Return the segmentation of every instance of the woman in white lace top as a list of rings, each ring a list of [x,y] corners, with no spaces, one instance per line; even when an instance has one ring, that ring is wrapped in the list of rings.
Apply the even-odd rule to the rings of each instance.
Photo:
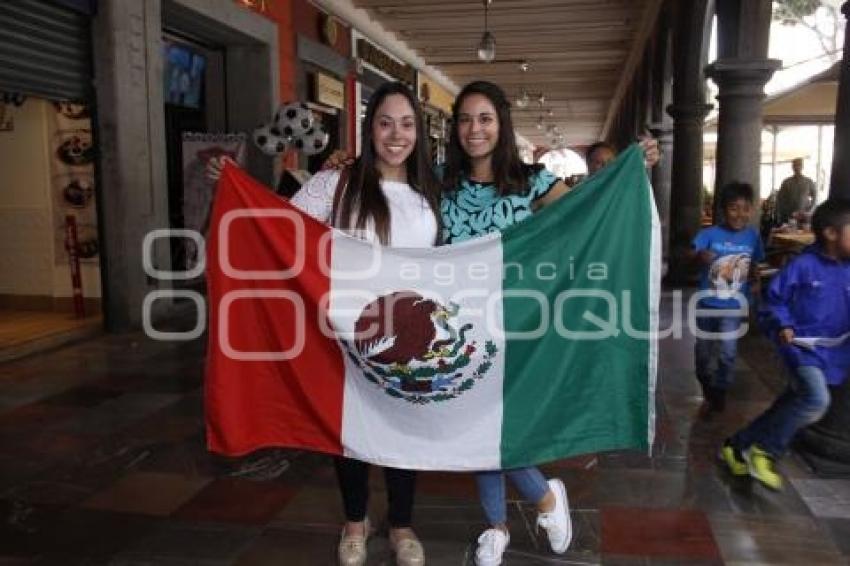
[[[291,199],[292,204],[319,220],[367,240],[394,247],[430,247],[435,245],[439,236],[439,208],[440,186],[433,172],[421,108],[411,90],[400,82],[387,82],[374,93],[368,104],[362,137],[362,153],[347,171],[322,171],[311,178]],[[347,520],[338,547],[338,559],[341,566],[364,566],[367,556],[366,540],[370,531],[367,515],[369,464],[344,457],[336,457],[335,466]],[[383,467],[387,489],[390,543],[395,553],[397,566],[422,566],[425,562],[423,548],[411,527],[416,475],[414,471]],[[211,159],[208,166],[208,174],[213,180],[218,178],[224,165],[222,159]],[[341,174],[347,175],[340,184]]]
[[[363,128],[362,153],[347,172],[325,171],[316,174],[290,199],[293,204],[317,219],[368,240],[396,247],[429,247],[435,245],[439,234],[439,185],[433,173],[422,113],[412,91],[402,83],[385,83],[370,99]],[[367,513],[369,463],[337,456],[335,464],[347,521],[338,548],[339,564],[346,566],[360,566],[366,563],[366,542],[369,532]],[[390,540],[399,566],[419,566],[424,564],[424,551],[411,527],[416,475],[414,471],[384,467],[384,474],[387,488]],[[339,184],[340,174],[347,175],[347,183]],[[338,187],[343,193],[335,198]]]

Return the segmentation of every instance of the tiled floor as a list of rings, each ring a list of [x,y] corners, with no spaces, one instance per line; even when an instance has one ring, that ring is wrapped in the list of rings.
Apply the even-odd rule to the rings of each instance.
[[[72,312],[61,312],[0,308],[0,362],[16,359],[48,348],[52,348],[98,335],[102,332],[102,321],[100,314],[91,314],[78,320]]]
[[[333,564],[342,510],[328,458],[304,452],[270,450],[239,461],[226,461],[205,451],[202,409],[203,343],[162,344],[136,336],[109,336],[0,366],[0,564],[313,566]],[[657,439],[652,457],[630,453],[590,455],[545,465],[545,471],[566,481],[573,510],[575,537],[567,555],[553,556],[534,527],[534,512],[529,506],[513,501],[508,515],[513,539],[505,561],[506,566],[557,564],[846,564],[850,562],[850,480],[816,478],[794,454],[781,464],[790,481],[784,493],[772,493],[745,479],[732,479],[714,461],[718,441],[763,409],[782,384],[782,371],[768,343],[753,335],[742,339],[736,384],[726,413],[707,422],[695,419],[699,400],[692,372],[692,343],[687,339],[663,341],[659,371]],[[483,525],[472,478],[468,474],[426,473],[419,477],[415,523],[432,565],[469,565],[474,540]],[[369,545],[371,565],[393,564],[381,519],[386,505],[381,478],[374,473],[371,515],[379,530]]]

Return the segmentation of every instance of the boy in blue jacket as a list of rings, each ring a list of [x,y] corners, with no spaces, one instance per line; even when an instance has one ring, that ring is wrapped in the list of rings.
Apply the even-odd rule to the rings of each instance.
[[[701,230],[693,241],[692,254],[701,265],[699,311],[696,321],[698,331],[695,346],[695,362],[696,376],[702,390],[705,401],[700,410],[700,417],[724,411],[726,394],[733,380],[738,338],[751,301],[751,285],[755,280],[756,264],[764,259],[764,251],[759,234],[750,224],[755,196],[753,187],[748,183],[731,182],[720,190],[720,207],[723,213],[722,223]]]
[[[771,282],[764,296],[763,320],[769,333],[775,338],[782,356],[792,370],[787,388],[768,410],[726,441],[721,448],[720,456],[733,475],[750,475],[771,489],[780,490],[784,481],[775,468],[775,462],[787,449],[797,431],[819,420],[827,410],[830,400],[828,386],[843,383],[850,370],[850,201],[830,198],[816,209],[812,222],[817,241],[788,264]]]

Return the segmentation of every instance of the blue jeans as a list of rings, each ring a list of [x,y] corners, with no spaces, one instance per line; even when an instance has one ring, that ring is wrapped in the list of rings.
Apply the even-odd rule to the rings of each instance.
[[[537,503],[545,496],[549,489],[548,482],[537,467],[526,467],[514,469],[478,472],[476,476],[481,504],[489,525],[496,525],[506,523],[507,517],[506,491],[504,477],[508,477],[526,501],[533,503]]]
[[[710,387],[726,391],[733,381],[737,346],[737,338],[733,337],[723,338],[701,338],[697,337],[695,347],[695,362],[697,379],[703,387]],[[733,335],[739,328],[743,319],[739,316],[731,316],[729,317],[700,317],[696,319],[697,327],[700,331],[718,334],[725,333]],[[716,363],[716,370],[712,368]]]
[[[743,451],[755,443],[775,458],[780,457],[787,449],[798,430],[819,420],[825,414],[830,402],[830,396],[825,376],[820,368],[812,366],[802,366],[797,368],[784,392],[776,400],[771,407],[745,428],[734,435],[731,440],[732,445]]]

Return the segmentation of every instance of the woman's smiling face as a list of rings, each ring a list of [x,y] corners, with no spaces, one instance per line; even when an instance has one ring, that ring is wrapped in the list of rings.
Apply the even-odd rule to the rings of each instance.
[[[499,122],[497,112],[493,104],[488,97],[477,93],[466,96],[463,100],[458,115],[457,131],[460,145],[468,156],[473,159],[487,157],[495,151],[499,138]]]
[[[407,99],[403,95],[393,94],[386,97],[377,108],[372,124],[372,139],[379,168],[382,164],[392,168],[396,168],[403,165],[414,149],[416,144],[417,134],[414,110]]]

